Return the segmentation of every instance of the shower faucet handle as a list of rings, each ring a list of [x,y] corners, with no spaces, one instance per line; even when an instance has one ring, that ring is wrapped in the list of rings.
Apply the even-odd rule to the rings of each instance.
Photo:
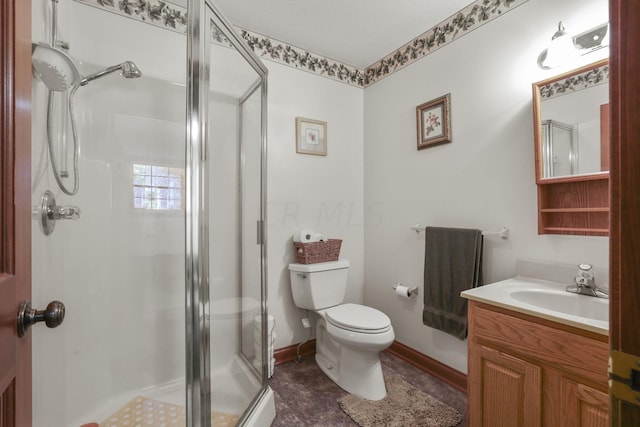
[[[56,205],[47,213],[51,219],[57,220],[62,219],[67,219],[76,220],[80,218],[80,211],[79,207],[73,206],[58,206]]]
[[[75,206],[60,206],[56,204],[55,196],[51,191],[47,190],[42,197],[41,201],[41,205],[39,209],[40,213],[40,223],[42,232],[47,236],[51,234],[55,227],[55,222],[62,219],[69,220],[78,220],[80,217],[80,208]]]

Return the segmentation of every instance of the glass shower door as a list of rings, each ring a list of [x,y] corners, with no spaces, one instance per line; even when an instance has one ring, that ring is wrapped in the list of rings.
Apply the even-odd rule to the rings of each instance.
[[[78,426],[89,423],[124,425],[124,417],[159,420],[163,415],[155,408],[174,408],[169,416],[184,418],[185,392],[184,248],[185,234],[185,75],[186,40],[183,34],[161,30],[78,2],[65,2],[60,14],[61,39],[70,42],[70,54],[77,62],[84,77],[129,60],[134,61],[143,73],[139,78],[126,79],[117,72],[106,74],[77,89],[74,100],[79,149],[79,192],[69,196],[59,189],[52,173],[47,132],[47,88],[38,80],[33,81],[32,144],[32,202],[35,213],[32,229],[33,306],[45,307],[50,300],[61,300],[66,306],[66,320],[57,329],[33,328],[33,426]],[[42,197],[49,190],[59,206],[76,206],[80,211],[78,219],[60,219],[48,235],[41,231]],[[52,153],[62,167],[65,153],[74,153],[72,139],[67,139],[67,150],[59,134],[64,126],[57,119],[66,104],[52,106]],[[47,40],[41,30],[49,20],[34,15],[33,40]],[[69,175],[60,179],[73,187],[72,158],[68,159]],[[163,58],[144,40],[153,40],[164,47]],[[171,67],[153,67],[165,58],[172,58]],[[138,405],[149,409],[138,414]]]
[[[222,29],[224,24],[212,14],[210,22],[213,39],[209,47],[209,120],[207,152],[209,179],[209,228],[211,355],[212,425],[215,425],[217,412],[243,413],[266,384],[263,379],[262,282],[262,263],[263,239],[261,227],[262,160],[262,80],[260,75],[237,49],[230,44]]]
[[[253,416],[253,410],[267,390],[267,375],[270,361],[266,351],[266,263],[264,227],[265,195],[266,68],[240,39],[233,29],[210,4],[206,4],[202,12],[204,25],[199,34],[191,34],[192,74],[202,77],[192,83],[189,117],[197,117],[198,125],[191,129],[190,175],[194,186],[203,185],[196,192],[198,199],[191,200],[192,212],[199,210],[204,214],[191,225],[191,247],[200,252],[200,262],[192,266],[191,282],[193,287],[191,302],[192,346],[197,357],[192,359],[190,372],[193,377],[191,417],[206,426],[210,414],[212,426],[231,421],[242,425]]]

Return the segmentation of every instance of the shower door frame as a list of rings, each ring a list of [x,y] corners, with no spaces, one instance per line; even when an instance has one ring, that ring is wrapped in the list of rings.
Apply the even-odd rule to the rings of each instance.
[[[186,364],[186,427],[207,427],[211,425],[211,401],[209,299],[209,260],[208,187],[207,155],[208,115],[210,43],[209,16],[233,46],[258,74],[261,82],[261,153],[260,216],[257,226],[257,242],[261,247],[261,297],[260,306],[262,322],[262,365],[261,388],[239,421],[240,426],[266,393],[268,384],[267,338],[266,229],[266,178],[267,69],[211,1],[188,0],[187,57],[186,165],[186,230],[185,257],[186,283],[185,302],[186,338],[185,342]]]

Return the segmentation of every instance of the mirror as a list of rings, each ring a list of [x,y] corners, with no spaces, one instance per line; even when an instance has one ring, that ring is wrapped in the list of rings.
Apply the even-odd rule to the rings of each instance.
[[[537,180],[601,173],[609,170],[609,87],[608,83],[609,67],[608,60],[603,60],[546,80],[533,84],[534,122],[534,133],[536,148],[536,176]]]

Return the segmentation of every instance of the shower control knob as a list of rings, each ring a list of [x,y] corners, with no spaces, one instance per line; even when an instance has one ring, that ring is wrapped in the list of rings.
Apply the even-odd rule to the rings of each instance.
[[[32,307],[30,301],[26,300],[21,304],[18,315],[17,322],[18,334],[21,338],[26,334],[32,325],[39,322],[45,322],[46,326],[50,328],[54,328],[58,326],[63,322],[65,315],[65,307],[63,303],[59,301],[53,301],[48,304],[45,310],[37,310]]]
[[[63,219],[69,219],[76,220],[80,218],[80,208],[73,206],[54,206],[51,210],[47,212],[49,218],[56,220]]]
[[[57,220],[78,220],[80,217],[80,209],[75,206],[57,206],[54,194],[48,189],[41,198],[41,205],[39,210],[40,214],[40,224],[42,232],[47,236],[53,232]]]

